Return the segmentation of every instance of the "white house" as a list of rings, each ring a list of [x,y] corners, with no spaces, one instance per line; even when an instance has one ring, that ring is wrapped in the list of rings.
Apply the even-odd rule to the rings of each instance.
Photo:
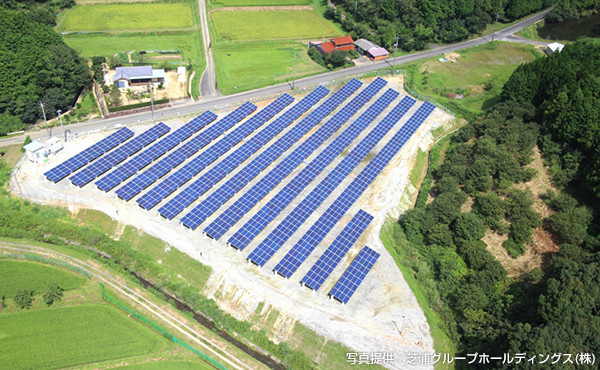
[[[165,73],[164,69],[153,69],[152,66],[135,66],[133,67],[117,67],[115,75],[113,77],[113,81],[118,87],[125,88],[130,86],[143,85],[150,83],[148,82],[157,83],[165,82]]]

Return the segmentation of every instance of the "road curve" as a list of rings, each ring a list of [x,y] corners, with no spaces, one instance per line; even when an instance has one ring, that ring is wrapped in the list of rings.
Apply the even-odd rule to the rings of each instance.
[[[454,44],[441,46],[425,51],[387,59],[358,66],[312,76],[296,80],[295,84],[296,88],[304,88],[321,84],[334,79],[348,77],[404,64],[480,45],[491,41],[491,34]],[[290,91],[290,85],[286,82],[280,84],[243,92],[232,95],[203,98],[196,102],[189,102],[154,111],[157,122],[163,117],[171,117],[180,114],[188,114],[202,111],[220,105],[238,104],[248,100]],[[91,120],[86,122],[67,126],[73,134],[121,125],[125,125],[142,121],[148,121],[152,119],[152,112],[144,112],[121,117]],[[518,38],[509,36],[543,19],[545,15],[551,9],[547,9],[512,25],[495,33],[495,39],[519,42]],[[23,136],[0,139],[0,146],[23,143]],[[47,137],[47,132],[43,130],[38,132],[32,131],[27,133],[32,139],[43,138]],[[203,38],[208,38],[204,45],[210,45],[210,38],[208,32],[203,29]],[[208,56],[207,58],[207,68],[203,77],[203,82],[208,69]],[[201,10],[201,16],[206,17],[206,12]],[[213,65],[213,77],[207,77],[208,81],[214,77],[214,62]],[[199,0],[203,5],[205,0]],[[212,51],[210,60],[212,64]],[[205,52],[211,48],[206,48]]]

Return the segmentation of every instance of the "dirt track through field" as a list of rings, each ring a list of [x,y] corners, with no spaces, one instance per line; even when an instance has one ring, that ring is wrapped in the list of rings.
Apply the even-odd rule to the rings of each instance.
[[[287,11],[308,10],[310,11],[314,9],[312,6],[254,6],[250,7],[226,7],[214,9],[209,12],[222,12],[243,11]]]

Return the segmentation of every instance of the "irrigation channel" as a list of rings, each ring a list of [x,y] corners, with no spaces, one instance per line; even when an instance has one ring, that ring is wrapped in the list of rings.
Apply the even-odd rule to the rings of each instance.
[[[212,356],[232,368],[239,369],[251,369],[249,366],[213,343],[210,339],[205,337],[158,306],[113,277],[106,274],[94,266],[70,256],[50,249],[22,244],[4,242],[0,242],[0,250],[15,251],[22,253],[30,253],[52,258],[78,267],[97,279],[128,297],[165,321],[180,332],[193,341],[194,345],[199,345]],[[145,289],[151,287],[164,295],[165,299],[172,300],[180,311],[192,313],[195,320],[201,325],[215,333],[234,346],[271,369],[278,370],[284,370],[285,366],[267,354],[256,350],[217,327],[211,319],[201,313],[194,311],[187,305],[176,297],[158,288],[147,280],[133,273],[136,278]],[[111,256],[98,255],[109,260]],[[212,348],[205,343],[210,343],[217,348]]]

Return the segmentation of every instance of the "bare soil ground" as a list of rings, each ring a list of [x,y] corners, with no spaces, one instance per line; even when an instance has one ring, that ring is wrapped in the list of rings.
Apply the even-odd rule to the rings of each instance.
[[[434,140],[431,131],[453,122],[454,118],[437,108],[365,192],[301,267],[289,280],[273,274],[271,269],[307,229],[368,163],[361,163],[280,251],[262,269],[247,263],[245,257],[261,239],[260,235],[247,249],[241,252],[226,246],[225,242],[236,228],[232,229],[218,241],[204,236],[200,230],[217,216],[212,216],[196,232],[183,228],[176,219],[170,222],[157,215],[155,210],[145,213],[134,200],[126,203],[116,198],[113,192],[107,194],[100,191],[92,184],[80,189],[71,185],[67,179],[55,185],[44,180],[42,173],[106,136],[105,132],[78,136],[46,164],[25,163],[16,176],[27,196],[38,202],[98,209],[124,224],[128,224],[159,238],[214,269],[203,293],[219,302],[219,306],[238,318],[252,320],[259,305],[263,302],[264,309],[275,309],[279,314],[275,320],[274,340],[287,340],[293,331],[294,323],[298,321],[320,334],[360,352],[394,352],[398,357],[411,353],[434,352],[433,343],[425,317],[392,257],[388,254],[379,237],[380,229],[388,215],[396,217],[411,205],[402,199],[406,187],[410,186],[409,171],[419,148],[426,150]],[[359,208],[376,217],[367,231],[317,292],[301,287],[298,282]],[[349,263],[365,244],[380,252],[382,256],[346,306],[329,300],[327,294]],[[277,224],[335,166],[343,159],[338,157],[272,224]],[[421,105],[418,101],[392,131],[377,145],[372,154],[376,153]],[[302,165],[256,206],[260,207],[305,166]],[[404,94],[401,76],[388,78],[388,86]],[[343,130],[339,130],[308,158],[308,163]],[[392,321],[406,318],[401,336]],[[350,151],[370,132],[368,127],[350,146]],[[214,111],[220,115],[228,113],[234,107],[215,107]],[[164,122],[174,128],[183,124],[182,120]],[[147,127],[140,125],[129,127],[139,133]],[[269,166],[263,174],[275,167],[286,154]],[[396,100],[381,116],[385,115],[400,100]],[[226,209],[238,196],[223,206],[220,211]],[[401,363],[393,363],[389,367],[402,368]],[[246,219],[242,219],[236,226],[241,226]],[[428,364],[420,368],[431,368]],[[372,78],[364,81],[366,85]],[[268,102],[256,104],[262,106]]]
[[[502,264],[508,272],[510,276],[520,276],[530,271],[535,268],[544,268],[545,263],[549,254],[558,251],[559,247],[554,242],[549,232],[542,228],[537,228],[534,231],[533,241],[528,245],[524,254],[514,259],[508,255],[507,251],[502,247],[502,243],[507,239],[507,235],[502,236],[489,230],[486,234],[483,240],[487,244],[487,248]],[[549,190],[558,191],[552,184],[547,170],[544,165],[539,148],[536,147],[533,155],[533,161],[527,167],[535,169],[538,173],[531,181],[524,183],[516,184],[515,187],[522,190],[529,190],[533,193],[534,201],[532,208],[544,219],[548,217],[552,214],[552,210],[544,203],[540,196],[544,194]]]

